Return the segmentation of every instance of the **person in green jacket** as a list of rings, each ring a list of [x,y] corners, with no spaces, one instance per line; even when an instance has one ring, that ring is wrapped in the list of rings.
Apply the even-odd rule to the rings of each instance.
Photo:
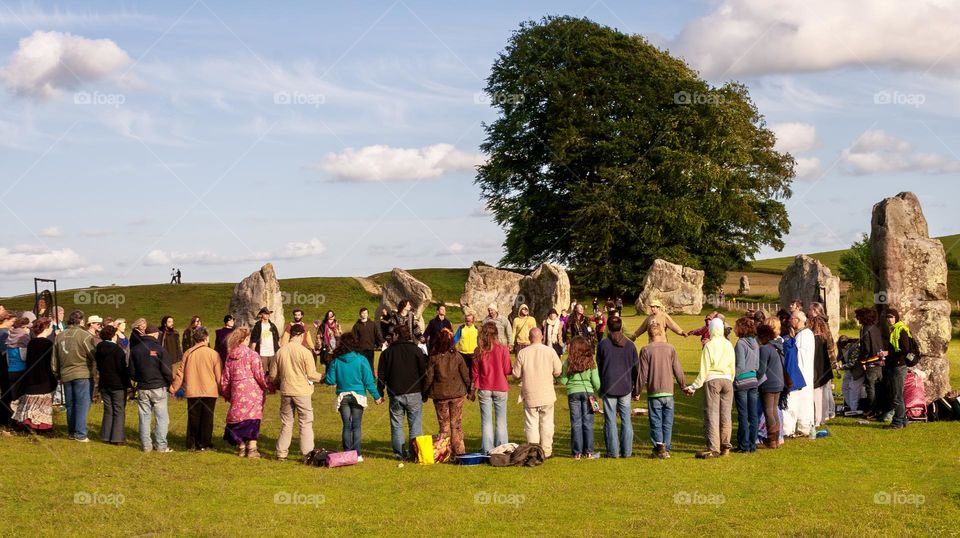
[[[327,369],[324,380],[326,384],[335,385],[337,396],[337,408],[340,413],[343,425],[342,430],[343,451],[355,450],[358,455],[358,462],[362,462],[361,445],[363,412],[367,405],[366,392],[371,395],[378,406],[384,401],[377,388],[374,376],[367,360],[359,351],[359,341],[353,332],[344,333],[333,353],[333,359]]]
[[[574,459],[599,459],[599,453],[594,452],[594,413],[595,393],[600,387],[600,379],[594,355],[595,347],[587,337],[575,336],[568,344],[568,360],[564,361],[560,381],[566,388],[567,392],[571,426],[571,449]]]
[[[68,315],[67,330],[56,335],[53,360],[51,364],[54,376],[63,384],[69,437],[80,442],[88,442],[87,431],[87,418],[92,399],[92,383],[95,364],[95,346],[93,337],[84,327],[84,311],[77,310]]]

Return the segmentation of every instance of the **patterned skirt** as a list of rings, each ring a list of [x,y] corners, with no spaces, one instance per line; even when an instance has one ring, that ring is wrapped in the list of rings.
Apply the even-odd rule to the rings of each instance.
[[[35,431],[50,431],[53,427],[52,409],[53,403],[53,394],[24,395],[19,398],[13,420],[25,427]]]

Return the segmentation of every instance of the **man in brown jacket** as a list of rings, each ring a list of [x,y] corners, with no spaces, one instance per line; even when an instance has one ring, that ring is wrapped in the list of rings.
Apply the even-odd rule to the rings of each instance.
[[[521,381],[521,398],[524,404],[525,421],[524,427],[527,443],[540,444],[545,457],[551,457],[554,431],[554,406],[556,399],[554,380],[562,373],[562,364],[556,352],[552,347],[544,345],[542,331],[538,328],[534,328],[529,331],[530,345],[520,351],[512,371],[513,377]]]
[[[313,384],[322,381],[322,375],[317,372],[312,352],[303,345],[305,337],[304,327],[300,325],[293,325],[290,330],[290,338],[288,343],[281,347],[270,367],[269,377],[281,394],[280,411],[281,428],[278,436],[276,453],[278,460],[286,461],[292,438],[294,411],[297,415],[300,432],[300,455],[306,455],[314,449],[313,414],[312,404]]]
[[[205,450],[213,448],[212,437],[214,413],[218,395],[218,389],[222,371],[222,367],[218,353],[209,347],[209,334],[205,326],[192,329],[192,341],[196,343],[184,353],[182,362],[178,364],[173,382],[169,389],[170,394],[175,394],[183,386],[188,406],[188,419],[186,445],[187,450]]]
[[[687,333],[681,329],[677,323],[665,312],[663,304],[659,299],[654,299],[649,306],[651,311],[650,315],[646,317],[639,328],[631,335],[631,340],[634,341],[644,333],[648,333],[648,341],[653,342],[653,336],[649,331],[651,322],[656,321],[666,330],[666,328],[681,336],[687,336]],[[664,331],[664,339],[666,334]]]

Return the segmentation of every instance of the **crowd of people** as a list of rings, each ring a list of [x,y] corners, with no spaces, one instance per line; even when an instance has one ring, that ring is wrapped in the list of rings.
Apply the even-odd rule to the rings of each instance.
[[[463,323],[454,328],[443,305],[424,328],[407,300],[394,311],[383,309],[375,322],[364,307],[350,331],[343,331],[333,310],[309,326],[298,308],[282,329],[272,322],[270,309],[261,308],[252,327],[239,326],[229,314],[213,335],[195,315],[180,336],[170,315],[155,326],[142,317],[131,324],[128,338],[126,321],[72,311],[62,324],[63,313],[44,304],[37,313],[0,310],[1,428],[50,434],[56,393],[61,392],[69,438],[88,443],[88,414],[96,396],[103,404],[100,441],[123,446],[126,401],[136,400],[140,449],[168,453],[169,397],[187,399],[186,449],[204,451],[214,447],[214,414],[220,397],[229,405],[222,439],[236,448],[239,457],[260,458],[258,443],[267,393],[279,393],[280,428],[275,449],[278,460],[288,459],[295,417],[300,431],[299,452],[302,457],[314,450],[313,397],[315,384],[333,385],[342,425],[342,448],[362,454],[362,418],[369,405],[388,403],[393,454],[400,459],[411,459],[410,441],[423,433],[423,404],[433,400],[440,436],[448,438],[453,454],[466,454],[462,418],[465,401],[479,401],[482,453],[508,443],[507,404],[511,379],[519,382],[526,442],[540,445],[546,457],[552,456],[558,384],[564,387],[568,401],[572,455],[576,460],[602,457],[594,448],[594,414],[603,412],[603,437],[607,457],[631,457],[634,445],[632,402],[646,395],[652,458],[671,457],[675,387],[690,396],[703,389],[705,449],[695,455],[704,459],[777,448],[789,437],[811,437],[836,411],[833,389],[834,370],[844,369],[842,412],[890,421],[889,429],[907,426],[903,395],[904,375],[914,353],[912,335],[895,310],[886,309],[882,327],[874,309],[857,310],[861,338],[835,340],[822,305],[794,303],[769,318],[761,311],[750,312],[728,325],[722,313],[710,312],[701,327],[685,332],[655,299],[648,305],[650,312],[635,332],[625,334],[619,306],[610,300],[605,316],[585,317],[583,304],[572,304],[569,313],[551,310],[539,324],[525,304],[511,321],[491,303],[479,324],[473,312],[466,312]],[[683,337],[700,336],[701,345],[698,375],[688,384],[669,331]],[[736,405],[738,425],[735,440],[732,433],[732,409]],[[634,344],[646,333],[646,344]]]

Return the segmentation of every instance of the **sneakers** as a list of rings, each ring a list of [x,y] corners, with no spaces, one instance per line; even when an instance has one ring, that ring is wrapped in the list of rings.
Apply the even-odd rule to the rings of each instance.
[[[903,429],[907,426],[904,424],[888,424],[884,426],[883,425],[883,429],[888,430]]]
[[[722,454],[720,453],[707,450],[708,451],[703,451],[696,453],[696,459],[713,459],[721,457]]]
[[[358,456],[357,459],[357,463],[362,463],[364,460],[365,459],[361,456]]]
[[[81,443],[87,443],[89,442],[89,438],[87,437],[81,437],[83,438],[78,437],[74,437],[74,440]]]
[[[721,446],[721,450],[719,454],[721,456],[726,456],[730,454],[732,446],[727,445],[722,447]]]
[[[159,449],[156,450],[157,453],[171,453],[175,451],[172,448],[166,447],[165,448]]]

